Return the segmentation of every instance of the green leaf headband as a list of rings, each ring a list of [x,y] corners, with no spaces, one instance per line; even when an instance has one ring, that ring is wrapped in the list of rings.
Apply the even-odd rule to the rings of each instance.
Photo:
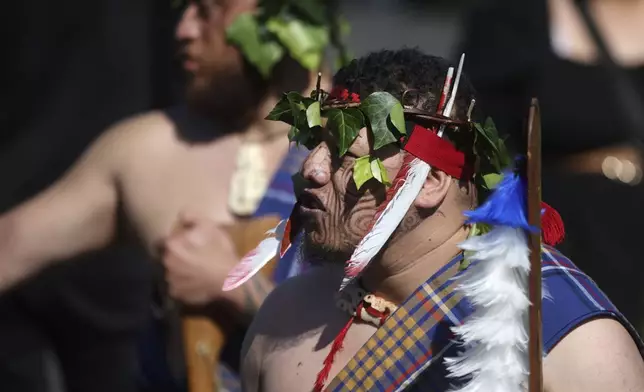
[[[322,117],[327,119],[325,126],[336,141],[339,156],[343,156],[354,141],[362,127],[367,126],[373,137],[375,151],[391,143],[403,143],[407,135],[406,120],[431,126],[442,125],[451,130],[451,134],[474,131],[472,143],[458,143],[459,138],[455,136],[453,142],[458,149],[475,157],[475,182],[483,196],[498,182],[502,170],[511,163],[504,141],[499,136],[493,121],[489,118],[482,124],[469,121],[462,122],[453,120],[411,107],[406,107],[391,94],[383,91],[374,92],[362,101],[358,95],[338,86],[330,94],[320,88],[318,79],[318,87],[307,98],[296,92],[285,93],[266,119],[284,122],[292,126],[288,139],[311,149],[319,143],[318,127],[322,126]],[[357,159],[354,168],[354,180],[358,189],[371,177],[388,186],[389,180],[380,159],[368,156]],[[467,112],[471,113],[474,101]]]
[[[338,16],[337,7],[338,1],[310,0],[260,0],[257,13],[246,13],[239,16],[227,30],[227,39],[239,48],[247,60],[254,65],[263,77],[267,78],[275,66],[287,53],[305,68],[313,71],[319,69],[326,47],[331,43],[339,50],[341,62],[346,63],[348,56],[345,48],[341,41],[341,36],[348,28],[347,23]]]

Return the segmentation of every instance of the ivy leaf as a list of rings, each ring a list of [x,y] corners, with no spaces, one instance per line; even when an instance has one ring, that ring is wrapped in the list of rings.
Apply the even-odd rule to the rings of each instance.
[[[499,152],[498,157],[499,155],[499,162],[502,168],[505,168],[511,165],[512,161],[509,154],[504,141],[503,139],[499,138],[498,141],[497,148]]]
[[[502,180],[502,175],[498,173],[489,173],[482,176],[485,185],[487,189],[491,190],[495,188],[498,183]]]
[[[365,114],[369,122],[374,138],[374,151],[386,145],[397,141],[388,126],[387,121],[392,110],[400,102],[392,95],[386,92],[375,92],[370,95],[361,103],[360,107]],[[400,120],[396,118],[396,123]],[[404,130],[404,124],[402,129]]]
[[[267,30],[276,35],[279,40],[287,49],[292,57],[304,67],[310,70],[316,70],[320,65],[322,61],[323,53],[329,41],[329,35],[326,27],[307,24],[300,20],[296,19],[286,20],[280,17],[271,17],[266,23]]]
[[[480,125],[479,123],[474,123],[474,125],[479,134],[483,136],[488,145],[497,153],[498,153],[498,145],[497,143],[498,137],[496,139],[492,133],[491,135],[490,129]]]
[[[289,104],[291,109],[291,113],[293,120],[293,125],[302,130],[308,129],[308,123],[306,109],[307,109],[304,103],[304,99],[299,93],[295,92],[290,92],[286,94],[286,98]]]
[[[361,111],[356,108],[349,108],[347,109],[332,109],[328,111],[327,116],[328,120],[327,127],[336,137],[340,156],[343,156],[347,151],[357,136],[364,123],[364,117]]]
[[[310,104],[306,110],[306,114],[308,122],[308,127],[313,128],[317,126],[321,126],[321,122],[320,105],[319,101],[315,101]]]
[[[358,190],[369,180],[374,177],[371,167],[370,158],[369,156],[363,156],[355,160],[353,171],[353,178],[355,183]]]
[[[286,93],[280,100],[272,110],[265,118],[267,120],[278,121],[282,121],[287,123],[291,125],[295,125],[294,124],[292,113],[292,109],[290,101]]]
[[[227,38],[230,42],[238,47],[248,61],[255,66],[263,77],[268,78],[270,75],[274,66],[281,60],[284,55],[284,50],[278,43],[271,41],[266,41],[262,39],[258,22],[255,16],[250,13],[245,13],[238,16],[230,26],[226,29]]]
[[[404,116],[403,107],[401,103],[397,101],[395,105],[391,108],[390,115],[390,119],[392,123],[401,134],[406,135],[406,128]]]
[[[382,162],[379,158],[374,158],[376,159],[371,160],[370,166],[374,178],[385,185],[389,186],[391,184],[388,177],[387,172]]]

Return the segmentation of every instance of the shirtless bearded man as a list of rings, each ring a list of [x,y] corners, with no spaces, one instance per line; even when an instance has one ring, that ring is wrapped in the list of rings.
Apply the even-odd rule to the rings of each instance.
[[[252,44],[257,27],[251,15],[257,11],[256,0],[205,0],[189,2],[176,31],[188,76],[186,107],[142,114],[118,123],[102,135],[63,178],[44,192],[0,217],[0,292],[5,290],[54,262],[105,246],[132,233],[153,256],[164,259],[171,294],[186,303],[201,305],[221,297],[221,286],[227,272],[238,259],[228,235],[221,227],[254,213],[273,174],[288,169],[285,158],[290,149],[285,137],[290,127],[263,119],[284,90],[302,91],[315,85],[317,77],[310,77],[320,64],[322,51],[328,41],[326,24],[317,25],[303,18],[293,20],[302,22],[324,38],[306,49],[305,54],[294,60],[298,48],[280,46],[280,42],[273,41],[269,60],[258,55],[257,50],[268,48],[255,45],[252,59],[248,57],[248,46]],[[270,289],[272,283],[257,277],[259,283],[230,293],[226,296],[241,314],[252,313]],[[229,198],[234,173],[240,173],[238,154],[248,144],[254,146],[253,167],[254,183],[232,194],[243,196],[253,190],[250,202]],[[290,204],[288,188],[284,188],[275,200]],[[288,12],[288,4],[281,2],[282,8],[273,11]]]
[[[291,392],[302,391],[380,391],[409,390],[445,392],[469,380],[458,376],[476,374],[472,382],[482,388],[467,391],[519,391],[526,377],[522,359],[525,347],[523,316],[529,304],[513,278],[526,275],[512,264],[501,275],[470,284],[470,292],[460,289],[479,272],[499,261],[485,259],[491,255],[502,261],[527,260],[527,252],[504,252],[511,236],[495,237],[507,227],[499,225],[485,235],[466,222],[465,212],[477,207],[481,174],[490,174],[491,156],[505,149],[489,126],[468,126],[474,90],[463,73],[456,94],[448,94],[447,105],[441,91],[450,65],[445,60],[409,50],[376,52],[351,63],[334,75],[335,92],[321,103],[328,120],[325,127],[305,131],[312,149],[300,172],[308,183],[298,198],[297,210],[306,234],[302,249],[303,258],[312,264],[311,269],[281,285],[269,295],[252,324],[243,347],[242,383],[245,391]],[[628,323],[588,277],[552,247],[544,245],[542,255],[544,285],[551,296],[543,301],[544,387],[548,392],[644,391],[644,366],[639,339]],[[453,342],[455,336],[484,343],[464,362],[446,361],[457,358],[463,347]],[[485,301],[471,302],[464,295],[477,294],[479,299],[491,290],[507,289],[512,295],[487,296]],[[351,120],[357,135],[352,135],[351,126],[338,128],[337,116]],[[497,189],[513,184],[514,172],[508,172]],[[477,309],[500,301],[496,311],[481,312]],[[479,245],[497,238],[485,255]],[[382,223],[394,218],[391,237]],[[373,227],[372,222],[385,202],[389,204]],[[523,229],[509,231],[524,239]],[[450,329],[464,322],[470,329]],[[493,324],[476,324],[477,319],[497,322]],[[498,312],[516,305],[517,312]],[[397,137],[387,138],[385,126]],[[377,105],[384,117],[371,111]],[[467,323],[475,307],[477,316]],[[392,179],[393,193],[385,178]],[[514,249],[526,245],[519,240]],[[391,97],[403,102],[398,107]],[[347,284],[338,297],[338,288]],[[371,256],[375,260],[365,268]]]
[[[256,161],[261,161],[262,177],[270,178],[278,169],[290,147],[284,139],[290,127],[263,120],[284,90],[302,91],[315,85],[317,77],[283,51],[283,57],[265,76],[245,58],[238,46],[231,44],[226,30],[241,16],[256,12],[256,0],[190,1],[177,28],[176,35],[181,44],[187,78],[187,107],[173,108],[163,112],[150,112],[126,119],[106,131],[89,149],[64,178],[41,194],[0,217],[0,291],[9,288],[55,261],[104,246],[129,232],[121,230],[129,227],[152,255],[159,256],[163,250],[185,255],[190,252],[179,239],[169,237],[174,227],[192,228],[188,232],[200,232],[203,224],[209,227],[191,239],[185,230],[180,237],[189,242],[207,243],[203,235],[216,242],[207,244],[218,251],[218,263],[207,263],[200,274],[222,280],[237,256],[232,254],[230,241],[219,227],[234,223],[239,216],[252,215],[258,200],[250,207],[229,200],[232,176],[238,171],[238,151],[248,143],[258,147]],[[179,296],[188,302],[203,303],[220,294],[221,283],[206,282],[202,287],[183,292],[181,284],[171,285]]]

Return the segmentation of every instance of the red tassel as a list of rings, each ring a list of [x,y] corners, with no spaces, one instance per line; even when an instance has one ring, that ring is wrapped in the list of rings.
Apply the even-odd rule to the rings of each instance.
[[[565,230],[562,218],[556,210],[544,202],[542,202],[541,205],[544,211],[541,222],[542,230],[542,236],[544,241],[547,245],[554,246],[562,242],[565,236]]]
[[[328,378],[329,374],[335,359],[336,354],[343,349],[344,340],[355,318],[353,315],[349,320],[345,326],[339,333],[336,337],[327,356],[324,361],[324,366],[318,374],[316,380],[314,388],[314,392],[322,392],[327,378]],[[360,309],[358,309],[357,312],[359,314]]]
[[[292,243],[291,232],[292,219],[289,217],[285,226],[284,237],[283,235],[282,241],[280,245],[280,258],[284,257],[284,255],[290,248]]]

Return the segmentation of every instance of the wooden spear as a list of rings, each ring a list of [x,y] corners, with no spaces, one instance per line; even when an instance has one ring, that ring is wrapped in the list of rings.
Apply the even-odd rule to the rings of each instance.
[[[542,316],[541,312],[542,296],[541,251],[541,231],[534,233],[529,233],[528,243],[530,252],[529,297],[531,304],[529,311],[529,366],[530,371],[529,378],[529,392],[543,392],[542,359],[543,348],[542,343]],[[531,226],[541,228],[541,124],[538,99],[532,98],[528,121],[527,170],[528,221]]]

